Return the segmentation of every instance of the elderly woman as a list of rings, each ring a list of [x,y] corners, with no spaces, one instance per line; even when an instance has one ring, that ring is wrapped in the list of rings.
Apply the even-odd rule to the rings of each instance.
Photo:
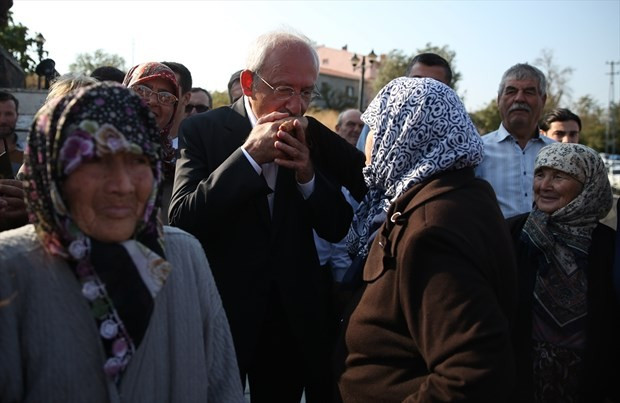
[[[536,158],[533,187],[535,206],[531,213],[514,217],[508,220],[513,235],[519,270],[519,312],[514,334],[516,350],[518,381],[518,402],[593,402],[620,401],[620,390],[617,383],[620,378],[620,311],[613,292],[612,275],[615,232],[599,222],[612,208],[612,193],[604,164],[597,152],[583,145],[575,144],[555,143],[542,148]]]
[[[120,85],[103,83],[80,89],[50,103],[39,112],[30,131],[25,159],[26,195],[32,224],[0,234],[0,401],[58,401],[77,402],[140,401],[159,402],[182,401],[242,402],[243,398],[233,346],[226,317],[204,253],[195,238],[180,230],[161,226],[157,219],[162,175],[158,131],[152,115],[139,97]]]
[[[370,248],[362,274],[366,288],[350,319],[345,336],[347,352],[346,368],[338,382],[344,402],[458,401],[487,402],[505,401],[513,385],[514,370],[510,338],[510,327],[516,305],[516,274],[509,234],[489,183],[475,177],[473,168],[483,159],[483,148],[480,138],[457,95],[441,82],[426,78],[398,78],[382,89],[362,117],[373,131],[374,141],[370,165],[363,169],[369,191],[356,213],[352,230],[359,235],[355,249],[364,254],[375,222],[387,217]]]

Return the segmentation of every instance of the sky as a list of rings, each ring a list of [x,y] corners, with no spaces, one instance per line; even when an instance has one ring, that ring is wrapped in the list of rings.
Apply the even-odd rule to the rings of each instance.
[[[318,44],[338,49],[347,44],[351,52],[384,54],[396,48],[411,56],[428,43],[439,46],[446,45],[457,54],[453,68],[463,75],[458,88],[468,110],[474,112],[496,98],[499,81],[504,71],[516,63],[534,63],[545,48],[552,51],[555,66],[574,69],[568,84],[572,91],[566,107],[583,95],[590,95],[602,106],[607,106],[610,96],[610,61],[616,62],[615,70],[620,72],[620,0],[516,1],[441,1],[191,1],[154,0],[58,1],[15,0],[12,9],[14,22],[25,25],[33,37],[40,32],[46,38],[45,49],[62,75],[79,53],[91,53],[98,49],[123,56],[127,67],[147,61],[173,61],[183,63],[192,71],[194,85],[211,90],[224,90],[232,72],[243,68],[250,44],[260,34],[280,28],[293,28]],[[620,101],[620,75],[615,75],[614,100]]]

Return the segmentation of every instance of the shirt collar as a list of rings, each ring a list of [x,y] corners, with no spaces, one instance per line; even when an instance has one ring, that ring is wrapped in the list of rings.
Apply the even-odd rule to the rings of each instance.
[[[257,124],[257,118],[252,109],[250,104],[249,97],[245,95],[243,95],[244,104],[248,118],[249,118],[252,128],[254,128]]]
[[[503,125],[503,121],[496,133],[495,138],[498,143],[503,141],[512,136]],[[530,140],[532,140],[537,141],[541,139],[540,131],[538,127],[538,125],[535,130],[535,133]]]

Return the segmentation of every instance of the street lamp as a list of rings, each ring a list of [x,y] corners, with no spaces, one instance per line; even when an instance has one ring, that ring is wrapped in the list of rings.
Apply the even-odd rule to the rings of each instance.
[[[39,64],[37,68],[40,66],[43,59],[43,46],[45,42],[45,39],[41,33],[38,33],[34,40],[36,42],[37,46],[37,51],[39,59]],[[38,74],[38,89],[41,89],[41,74],[36,73]]]
[[[361,63],[359,57],[355,53],[351,59],[351,62],[354,72],[359,64],[361,71],[361,75],[359,89],[359,110],[363,112],[364,94],[364,85],[365,83],[364,78],[365,74],[366,62],[367,58],[370,65],[371,65],[377,60],[377,56],[372,49],[371,53],[366,56],[362,56]]]
[[[37,33],[39,34],[35,37],[35,41],[37,45],[37,50],[39,58],[40,63],[43,59],[43,55],[44,51],[43,50],[43,46],[46,40],[45,39],[41,33]]]

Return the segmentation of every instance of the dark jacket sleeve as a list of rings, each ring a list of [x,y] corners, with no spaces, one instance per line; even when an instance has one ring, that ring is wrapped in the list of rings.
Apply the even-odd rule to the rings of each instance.
[[[367,190],[363,176],[362,170],[365,165],[365,158],[364,154],[318,121],[312,117],[308,117],[308,130],[310,134],[309,145],[312,159],[325,176],[337,183],[347,188],[351,194],[357,201],[361,201]]]

